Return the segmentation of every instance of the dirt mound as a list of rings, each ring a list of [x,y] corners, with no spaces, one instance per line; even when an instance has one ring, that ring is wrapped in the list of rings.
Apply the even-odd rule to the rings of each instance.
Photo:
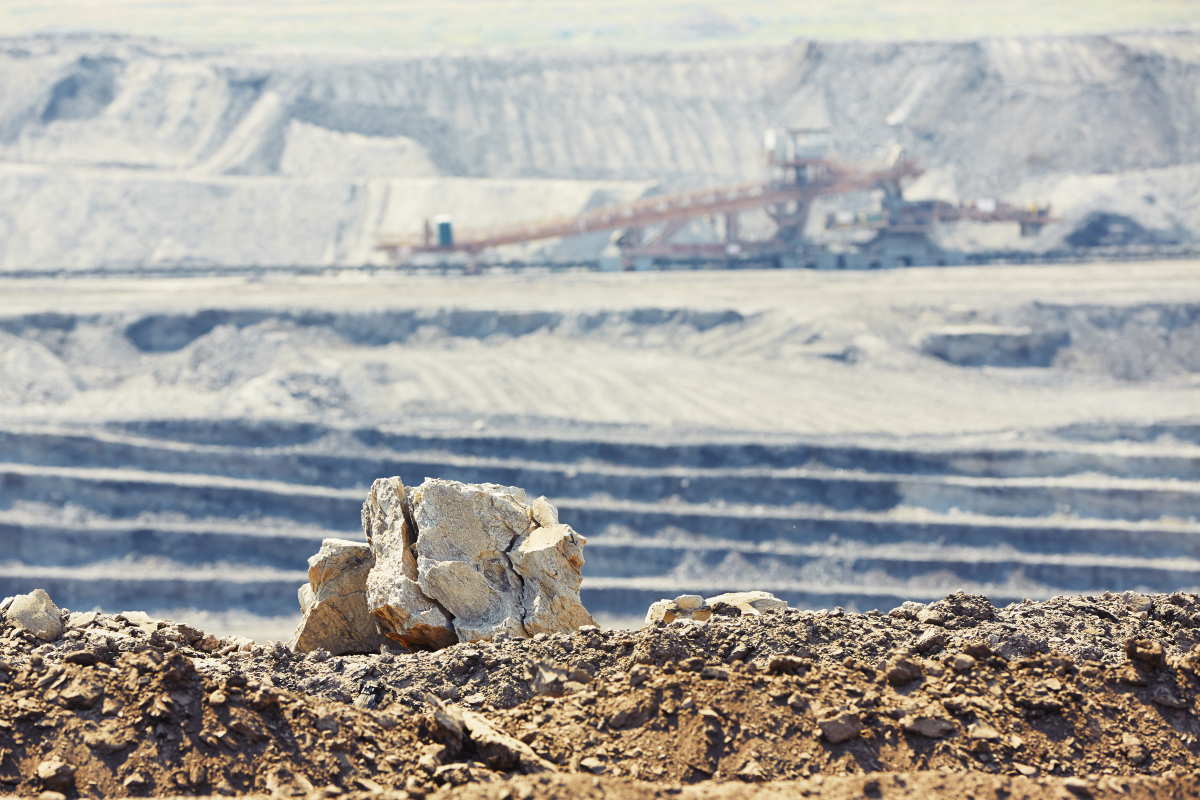
[[[716,616],[702,626],[684,620],[634,631],[606,631],[589,626],[574,634],[539,635],[531,639],[504,638],[428,652],[333,657],[320,651],[301,657],[279,644],[261,645],[239,639],[218,639],[188,626],[134,615],[71,614],[63,637],[45,644],[17,630],[0,631],[0,658],[23,659],[34,653],[53,665],[72,652],[87,651],[110,663],[120,654],[148,648],[163,653],[178,650],[193,658],[200,673],[217,680],[233,669],[265,685],[370,709],[397,704],[420,708],[427,693],[472,707],[510,708],[535,696],[528,677],[530,664],[547,660],[604,680],[625,673],[637,663],[661,666],[695,656],[712,663],[757,662],[763,666],[775,655],[796,655],[826,666],[841,664],[848,657],[875,667],[892,652],[911,649],[927,659],[961,652],[971,642],[983,642],[1006,660],[1032,657],[1055,651],[1075,660],[1117,665],[1125,659],[1124,644],[1128,638],[1160,641],[1168,655],[1183,655],[1200,641],[1200,595],[1134,595],[1064,598],[994,608],[986,598],[959,593],[928,605],[908,603],[888,614],[790,610],[753,617]]]
[[[1189,772],[1197,766],[1194,716],[1190,712],[1198,686],[1191,658],[1178,669],[1165,668],[1157,643],[1147,644],[1149,651],[1134,654],[1142,660],[1111,668],[1054,655],[1006,662],[982,645],[937,662],[898,656],[879,670],[849,657],[842,666],[818,666],[809,660],[777,656],[764,674],[738,664],[731,669],[694,657],[659,669],[638,665],[620,680],[598,682],[594,688],[561,699],[541,698],[497,715],[507,730],[556,763],[645,780],[689,783],[724,778],[758,781],[886,771],[939,770],[1034,775],[1163,774]]]
[[[605,791],[636,798],[653,791],[694,796],[740,796],[743,784],[819,796],[989,796],[1063,797],[1071,794],[1195,797],[1197,790],[1180,781],[1200,770],[1197,705],[1200,695],[1200,650],[1191,651],[1196,597],[1181,595],[1062,599],[995,609],[984,598],[960,594],[927,606],[907,604],[890,615],[794,612],[676,622],[633,632],[584,629],[575,634],[459,645],[434,653],[294,657],[285,647],[220,641],[185,626],[124,616],[71,615],[62,638],[36,647],[15,628],[0,634],[0,793],[91,795],[404,793],[416,799],[443,788],[468,796],[553,797]]]
[[[105,797],[190,793],[231,795],[252,792],[302,794],[326,787],[334,775],[342,786],[372,790],[398,780],[407,758],[394,755],[412,752],[417,737],[411,725],[404,727],[395,718],[278,692],[234,671],[219,679],[201,676],[187,657],[178,652],[163,655],[151,650],[119,657],[113,667],[78,653],[65,664],[47,665],[39,656],[8,674],[0,661],[0,677],[12,675],[0,691],[0,791],[11,790],[20,795],[35,795],[44,790]]]

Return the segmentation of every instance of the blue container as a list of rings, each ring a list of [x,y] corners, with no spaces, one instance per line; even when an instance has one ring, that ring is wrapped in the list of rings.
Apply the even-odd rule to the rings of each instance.
[[[452,223],[449,217],[439,217],[436,221],[438,247],[443,248],[452,248],[454,243],[453,240],[453,234]]]

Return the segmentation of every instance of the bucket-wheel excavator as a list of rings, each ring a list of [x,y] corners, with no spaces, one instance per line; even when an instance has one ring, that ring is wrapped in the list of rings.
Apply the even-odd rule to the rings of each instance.
[[[939,222],[962,220],[1018,222],[1023,235],[1035,234],[1052,220],[1049,207],[1023,208],[990,199],[957,205],[941,201],[910,201],[903,198],[902,181],[922,174],[919,168],[896,149],[882,169],[863,171],[829,157],[829,135],[819,129],[768,130],[764,138],[766,161],[776,175],[772,180],[662,195],[596,208],[574,217],[548,218],[527,223],[455,230],[449,218],[426,221],[422,233],[411,236],[382,236],[378,246],[400,264],[417,254],[465,254],[473,270],[481,253],[495,247],[611,230],[619,255],[600,264],[615,269],[649,269],[678,262],[770,265],[782,267],[873,268],[948,263],[928,235]],[[825,227],[875,230],[875,235],[862,245],[837,252],[812,245],[804,235],[813,203],[818,197],[882,189],[883,199],[879,211],[831,213],[824,221]],[[775,223],[775,234],[768,239],[745,239],[740,233],[739,214],[763,208]],[[720,241],[678,243],[672,239],[697,218],[719,219]]]

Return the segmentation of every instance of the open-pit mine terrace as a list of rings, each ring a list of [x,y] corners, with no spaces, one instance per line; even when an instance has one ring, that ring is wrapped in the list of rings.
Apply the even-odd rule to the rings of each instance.
[[[3,281],[0,308],[0,597],[42,587],[63,607],[209,616],[208,624],[282,639],[298,618],[297,589],[323,537],[361,538],[358,509],[372,480],[392,474],[416,484],[426,476],[519,486],[553,500],[564,521],[588,538],[582,595],[587,608],[609,624],[629,623],[661,596],[764,589],[798,607],[890,608],[907,599],[927,601],[960,588],[989,595],[994,602],[1111,590],[1200,591],[1200,263],[1161,262],[1135,265],[908,270],[886,274],[744,273],[427,277],[402,276],[240,279]]]

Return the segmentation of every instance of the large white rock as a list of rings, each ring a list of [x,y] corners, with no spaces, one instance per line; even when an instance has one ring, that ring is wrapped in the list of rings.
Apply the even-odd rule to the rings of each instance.
[[[334,655],[377,652],[386,640],[367,604],[367,577],[376,560],[368,545],[340,539],[325,539],[318,553],[309,558],[309,583],[301,587],[299,594],[303,617],[290,645],[294,651],[306,653],[322,648]]]
[[[32,593],[14,597],[6,610],[6,619],[8,623],[45,641],[51,641],[62,635],[64,628],[60,611],[43,589],[35,589]]]
[[[376,617],[384,634],[412,648],[433,649],[447,646],[457,641],[450,614],[424,593],[419,585],[414,530],[410,525],[406,489],[399,477],[375,480],[362,509],[362,525],[376,563],[367,578],[367,606]]]
[[[376,481],[363,507],[363,524],[377,561],[368,578],[368,604],[387,634],[411,646],[436,648],[459,641],[466,642],[490,639],[502,634],[522,637],[571,630],[594,623],[579,599],[584,538],[558,522],[557,509],[543,497],[529,503],[522,489],[491,484],[469,484],[430,478],[416,488],[406,489],[398,477]]]

